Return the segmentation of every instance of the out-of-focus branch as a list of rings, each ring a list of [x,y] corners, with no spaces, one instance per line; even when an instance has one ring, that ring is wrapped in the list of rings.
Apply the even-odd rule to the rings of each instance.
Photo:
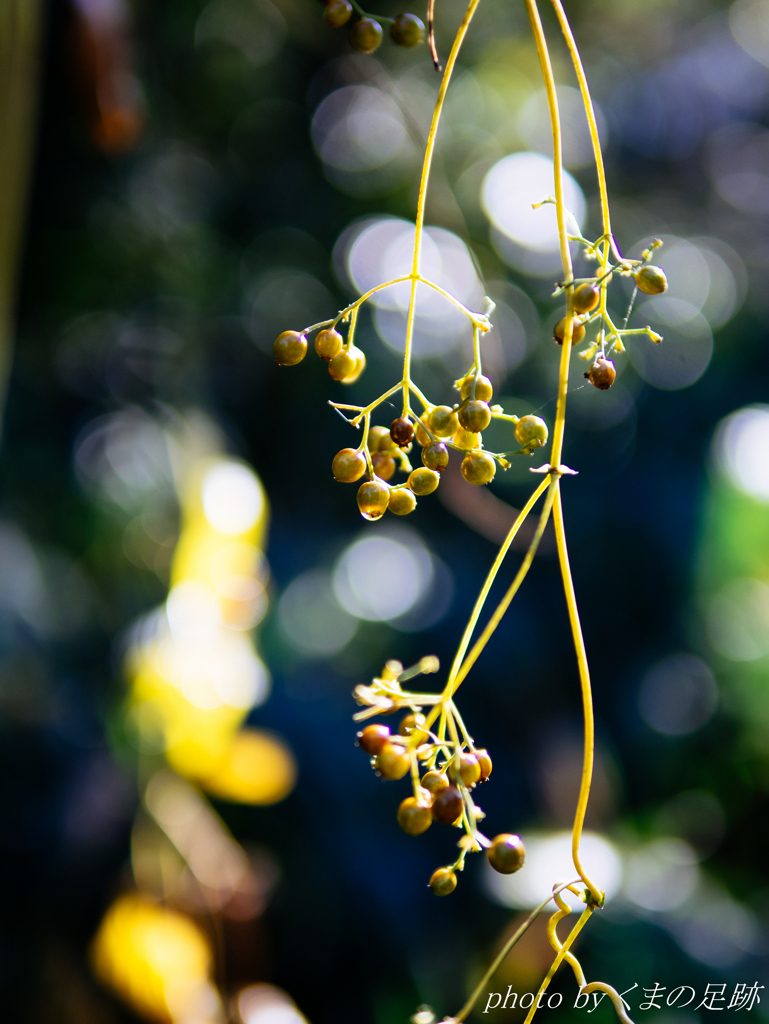
[[[40,0],[4,0],[0,9],[0,429],[12,354],[16,287],[21,238],[25,215],[29,176],[37,118],[42,5]]]

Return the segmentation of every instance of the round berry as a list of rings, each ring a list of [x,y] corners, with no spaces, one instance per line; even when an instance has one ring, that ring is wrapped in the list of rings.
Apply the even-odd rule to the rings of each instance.
[[[481,780],[482,773],[479,761],[476,754],[468,752],[459,755],[459,766],[455,757],[451,762],[449,769],[449,775],[454,781],[461,780],[466,786],[471,787]]]
[[[399,447],[403,448],[410,444],[414,436],[414,428],[412,423],[407,417],[403,416],[393,420],[390,429],[391,440]]]
[[[343,349],[331,358],[328,364],[328,370],[333,379],[342,382],[350,378],[355,374],[357,366],[357,362],[354,354],[350,351]]]
[[[314,343],[315,350],[318,356],[325,361],[329,361],[341,351],[343,344],[343,338],[341,334],[334,329],[329,328],[321,331],[316,335]]]
[[[554,328],[553,335],[555,341],[559,344],[563,344],[569,319],[567,316],[558,321]],[[585,329],[583,324],[576,318],[572,318],[572,344],[579,344],[583,339],[585,335]]]
[[[430,494],[436,490],[440,482],[440,476],[438,472],[422,467],[412,471],[408,478],[408,486],[416,495],[420,496]]]
[[[452,438],[453,444],[462,449],[469,450],[475,449],[481,447],[481,435],[472,432],[460,427],[456,432]]]
[[[457,878],[455,873],[451,868],[445,867],[436,870],[431,877],[429,885],[432,891],[435,895],[442,896],[448,895],[453,892],[457,884]]]
[[[342,383],[347,384],[351,384],[358,380],[365,368],[366,364],[366,357],[362,350],[358,349],[355,345],[349,349],[349,355],[355,359],[354,367],[351,373],[342,379]]]
[[[664,293],[667,289],[668,285],[666,276],[664,272],[661,268],[651,265],[642,266],[633,276],[636,284],[639,290],[647,294],[656,295]]]
[[[285,331],[278,336],[273,345],[274,358],[278,364],[287,366],[296,365],[304,359],[308,348],[306,336],[296,331]]]
[[[423,447],[430,444],[431,440],[430,436],[420,424],[417,424],[415,434],[418,443]]]
[[[390,489],[385,482],[376,478],[373,480],[365,482],[360,486],[357,495],[358,507],[365,520],[374,521],[383,516],[388,507],[390,495]]]
[[[424,466],[439,473],[443,471],[447,466],[449,461],[449,452],[447,446],[441,442],[434,442],[425,446],[422,451],[422,459]]]
[[[378,22],[371,18],[365,17],[355,23],[350,30],[350,42],[354,49],[365,54],[374,52],[382,42],[383,34],[382,29]]]
[[[480,749],[475,751],[481,770],[481,781],[486,781],[489,777],[492,771],[492,761],[486,749]]]
[[[462,812],[463,802],[459,791],[454,785],[450,785],[445,788],[438,790],[434,795],[432,807],[432,813],[435,820],[441,823],[450,824],[456,821]]]
[[[445,438],[454,436],[458,428],[458,418],[455,410],[447,406],[438,406],[433,409],[429,415],[429,425],[432,431],[436,436]]]
[[[591,282],[586,282],[576,287],[572,296],[572,308],[576,313],[581,314],[592,311],[598,305],[600,298],[600,291],[597,285]]]
[[[373,756],[379,754],[384,746],[388,742],[390,735],[390,729],[386,726],[379,724],[373,724],[366,727],[357,734],[359,747],[366,753]]]
[[[458,410],[458,415],[459,423],[464,429],[474,433],[478,433],[485,429],[489,424],[491,420],[491,414],[488,402],[477,400],[470,400]]]
[[[607,390],[612,386],[616,378],[616,371],[613,362],[600,356],[591,366],[588,371],[584,373],[584,377],[589,380],[591,384],[600,390]]]
[[[413,14],[405,13],[395,17],[390,29],[391,38],[396,45],[406,48],[411,48],[423,43],[425,35],[425,27],[421,20]]]
[[[423,728],[425,721],[425,716],[420,713],[410,713],[403,718],[399,726],[399,734],[402,736],[409,736],[418,744],[424,742],[428,735],[427,731]]]
[[[403,747],[392,743],[387,742],[382,748],[376,759],[376,768],[385,779],[396,780],[401,779],[408,773],[410,766],[410,759]]]
[[[514,431],[516,439],[523,448],[532,449],[543,446],[548,439],[548,427],[542,418],[532,415],[527,415],[519,419],[515,426]]]
[[[429,807],[414,797],[410,797],[403,800],[399,807],[397,816],[398,822],[403,831],[410,835],[418,835],[426,831],[432,825],[432,815]]]
[[[388,481],[392,478],[396,470],[396,462],[390,454],[383,452],[375,452],[371,457],[375,474],[383,480]]]
[[[352,14],[352,7],[348,0],[327,0],[323,16],[328,25],[334,28],[340,27],[348,22]]]
[[[484,452],[473,452],[465,456],[461,465],[462,476],[469,484],[482,485],[489,483],[494,477],[496,470],[496,465],[493,458]]]
[[[444,773],[434,770],[426,773],[421,780],[421,786],[430,792],[433,796],[442,790],[448,788],[449,781]]]
[[[355,482],[363,476],[367,466],[365,456],[362,451],[350,448],[346,448],[337,453],[332,462],[332,471],[336,480],[342,482]]]
[[[375,426],[370,428],[368,438],[369,451],[373,454],[375,452],[389,453],[397,450],[397,445],[393,442],[388,429],[382,426]]]
[[[407,487],[398,487],[391,490],[389,500],[389,507],[390,511],[397,515],[407,515],[414,511],[416,504],[416,499],[412,491]]]
[[[472,397],[473,387],[475,381],[475,399],[486,402],[490,401],[493,395],[493,388],[491,382],[488,377],[479,374],[476,379],[472,374],[465,378],[460,387],[460,393],[463,400]]]
[[[504,874],[512,874],[523,866],[525,859],[525,846],[518,835],[502,834],[495,837],[487,851],[487,857],[490,864],[497,872]]]

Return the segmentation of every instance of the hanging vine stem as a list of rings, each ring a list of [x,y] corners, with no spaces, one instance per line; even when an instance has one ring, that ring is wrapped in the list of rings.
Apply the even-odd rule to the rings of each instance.
[[[399,662],[390,661],[370,686],[356,686],[355,697],[366,708],[353,716],[359,721],[401,708],[410,710],[396,738],[386,726],[368,726],[360,735],[360,744],[382,776],[395,779],[410,776],[414,793],[398,810],[423,816],[414,836],[427,828],[432,818],[465,828],[456,862],[435,872],[450,886],[434,888],[441,896],[453,891],[469,850],[489,849],[489,861],[502,872],[514,871],[523,863],[523,845],[518,837],[505,834],[489,841],[476,827],[483,816],[470,791],[492,771],[488,751],[477,750],[453,698],[492,637],[529,572],[551,516],[578,671],[584,723],[582,772],[572,831],[572,860],[584,889],[579,893],[572,882],[564,886],[582,897],[586,909],[563,943],[557,937],[557,924],[570,911],[560,895],[562,885],[533,914],[487,971],[486,981],[515,942],[553,897],[558,907],[548,926],[548,938],[556,955],[525,1023],[530,1022],[551,979],[564,959],[572,968],[582,991],[606,991],[624,1023],[630,1022],[618,993],[603,982],[588,983],[570,948],[594,911],[603,906],[604,895],[582,865],[580,847],[592,782],[595,731],[589,668],[569,560],[560,481],[575,471],[562,464],[571,357],[576,324],[580,341],[588,324],[597,323],[599,336],[579,355],[591,359],[596,351],[623,351],[622,337],[646,333],[655,343],[663,340],[649,328],[617,328],[607,310],[607,287],[614,274],[633,276],[639,289],[657,295],[667,287],[662,269],[648,266],[656,241],[636,260],[623,259],[612,235],[605,172],[594,108],[581,59],[561,0],[551,0],[575,70],[588,123],[598,180],[603,234],[593,243],[585,238],[564,204],[563,138],[555,80],[537,0],[525,0],[544,83],[553,143],[554,194],[533,205],[554,204],[563,277],[554,294],[565,296],[566,315],[555,328],[561,348],[549,462],[531,471],[544,476],[515,520],[495,558],[470,615],[441,693],[408,692],[401,685],[421,674],[439,671],[438,659],[428,655],[406,671]],[[358,505],[365,519],[379,519],[387,509],[406,515],[416,507],[416,497],[435,491],[452,448],[464,452],[461,471],[468,483],[482,485],[493,479],[497,465],[509,469],[507,456],[529,455],[548,440],[547,424],[533,414],[519,418],[490,403],[494,387],[482,373],[481,336],[489,331],[493,302],[487,298],[485,312],[473,312],[442,287],[421,275],[426,199],[442,111],[459,53],[480,1],[470,0],[454,39],[438,91],[427,139],[419,186],[411,272],[373,287],[332,318],[298,332],[286,330],[274,343],[277,362],[294,366],[307,352],[307,332],[322,329],[314,344],[334,380],[353,384],[365,367],[365,356],[354,344],[354,329],[361,304],[389,286],[410,282],[401,379],[367,406],[330,403],[353,427],[364,427],[360,447],[340,451],[334,461],[334,476],[342,482],[353,483],[367,470],[367,479],[358,490]],[[417,299],[420,283],[437,292],[468,317],[473,327],[473,364],[455,384],[463,400],[452,407],[433,405],[411,379]],[[472,640],[486,603],[513,541],[540,498],[544,498],[530,543],[511,583],[473,644]],[[513,425],[519,449],[499,454],[482,449],[481,434],[493,419]],[[372,413],[400,391],[403,413],[390,427],[372,426]],[[570,242],[585,246],[585,257],[600,261],[597,274],[575,279]],[[452,803],[444,818],[426,778],[430,771],[441,776]],[[494,861],[495,847],[502,840],[521,859],[511,867]],[[421,445],[424,467],[412,470],[407,456],[414,436]],[[410,475],[407,484],[386,484],[395,472],[394,457]],[[585,374],[603,391],[614,381],[614,367],[601,359],[612,375],[608,381]],[[454,1020],[463,1020],[478,997],[479,988]],[[435,59],[431,1],[429,14],[431,49]],[[419,414],[411,408],[412,396],[423,406]],[[348,323],[346,342],[336,327]],[[420,780],[418,761],[422,761],[428,773]],[[483,776],[480,757],[484,754],[488,767]]]

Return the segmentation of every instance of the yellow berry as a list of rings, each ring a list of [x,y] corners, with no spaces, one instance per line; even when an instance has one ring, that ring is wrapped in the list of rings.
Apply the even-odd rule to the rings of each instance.
[[[362,451],[350,448],[346,448],[337,453],[332,462],[332,469],[335,479],[341,482],[355,482],[361,478],[366,469],[366,459]]]
[[[334,329],[329,328],[321,331],[316,335],[314,343],[315,350],[318,356],[325,361],[329,361],[341,351],[343,344],[343,338],[341,334]]]
[[[436,472],[425,467],[421,467],[412,471],[408,479],[408,486],[415,494],[420,496],[430,494],[436,490],[440,482],[440,475]]]
[[[591,311],[598,305],[600,298],[600,291],[597,285],[591,282],[585,282],[577,287],[574,291],[572,298],[572,308],[576,313],[581,314]]]
[[[302,334],[295,331],[285,331],[278,336],[273,345],[274,358],[278,364],[287,366],[296,365],[304,359],[307,351],[307,338]]]
[[[435,442],[424,446],[422,453],[422,460],[424,465],[429,469],[434,470],[440,473],[445,469],[449,461],[449,452],[447,446],[441,442]]]
[[[432,824],[432,815],[429,807],[414,797],[410,797],[403,800],[399,807],[397,816],[398,822],[403,831],[410,835],[418,835],[424,833]]]
[[[368,439],[369,450],[372,454],[375,452],[381,452],[385,453],[397,451],[397,446],[393,441],[387,428],[382,426],[375,426],[370,428]]]
[[[389,505],[390,511],[397,515],[407,515],[414,511],[416,504],[416,499],[412,491],[407,487],[397,487],[390,490]]]
[[[348,350],[343,349],[331,358],[328,364],[328,370],[333,379],[341,382],[351,377],[355,372],[357,363],[354,355]]]
[[[492,771],[492,761],[487,750],[483,749],[480,749],[475,751],[481,770],[481,781],[484,781],[488,779]]]
[[[491,414],[489,406],[487,402],[478,400],[469,400],[458,410],[458,417],[460,425],[466,430],[477,434],[486,428],[491,421]]]
[[[388,507],[390,495],[390,489],[384,481],[376,479],[362,483],[357,494],[357,500],[359,509],[363,517],[371,522],[383,516]]]
[[[396,464],[394,459],[389,453],[381,452],[375,452],[371,457],[375,474],[383,480],[388,481],[392,478],[396,470]]]
[[[366,357],[362,350],[358,349],[356,346],[352,346],[348,352],[355,359],[355,364],[351,374],[343,378],[342,383],[347,384],[351,384],[358,380],[365,368],[366,364]]]
[[[462,475],[467,482],[477,485],[487,484],[493,479],[496,471],[496,465],[493,458],[485,452],[470,452],[464,458],[461,465]]]
[[[473,786],[481,780],[482,772],[478,757],[473,752],[459,754],[459,762],[458,767],[456,757],[451,762],[449,768],[449,775],[456,782],[458,778],[468,787]]]
[[[444,896],[453,892],[457,884],[457,878],[455,873],[451,868],[445,867],[435,871],[431,877],[429,885],[434,894],[440,896]]]
[[[455,433],[452,439],[455,446],[468,450],[480,447],[481,440],[481,436],[461,427]]]
[[[376,768],[385,779],[397,780],[403,778],[410,769],[410,760],[404,748],[398,745],[388,742],[382,748],[376,759]]]
[[[528,415],[519,419],[515,426],[514,431],[516,439],[521,446],[530,450],[544,445],[548,437],[548,427],[542,418],[532,415]]]
[[[580,343],[583,339],[585,335],[585,329],[583,324],[576,318],[572,318],[572,344],[575,345]],[[564,316],[555,326],[553,336],[558,343],[562,345],[564,341],[569,318]]]
[[[435,435],[443,438],[452,437],[456,432],[458,428],[458,420],[456,411],[448,406],[438,406],[431,411],[428,418],[430,428]]]
[[[421,780],[421,786],[434,795],[441,790],[449,787],[449,782],[447,776],[441,772],[433,770],[426,773]]]
[[[463,400],[472,397],[473,385],[475,380],[475,392],[474,399],[482,401],[489,402],[493,395],[493,388],[490,379],[483,375],[478,375],[477,379],[472,375],[468,375],[461,384],[460,389],[460,393]]]

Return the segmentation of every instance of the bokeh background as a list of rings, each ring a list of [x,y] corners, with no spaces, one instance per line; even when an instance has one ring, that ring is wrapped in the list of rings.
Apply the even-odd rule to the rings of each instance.
[[[317,0],[23,1],[2,15],[5,188],[2,243],[7,389],[0,468],[0,852],[4,882],[0,953],[3,1014],[15,1021],[100,1024],[146,1020],[256,1024],[397,1024],[424,1004],[453,1013],[502,939],[568,868],[568,843],[580,762],[580,695],[551,538],[461,694],[460,708],[477,742],[491,750],[495,773],[479,794],[489,832],[521,831],[529,846],[528,867],[506,882],[472,857],[454,896],[438,901],[425,886],[433,869],[453,859],[455,835],[439,825],[417,840],[400,833],[394,815],[406,784],[378,782],[354,742],[352,689],[395,657],[407,665],[430,653],[447,663],[490,561],[532,482],[524,459],[485,490],[464,486],[453,468],[409,520],[362,523],[351,487],[333,482],[330,459],[356,437],[326,401],[365,402],[397,380],[404,321],[403,296],[393,290],[362,315],[358,337],[369,367],[351,388],[334,383],[314,355],[293,370],[274,366],[272,338],[330,316],[361,289],[401,270],[409,247],[421,147],[438,84],[426,47],[361,55],[323,21]],[[569,5],[601,115],[617,243],[630,256],[659,235],[670,291],[636,305],[631,324],[655,326],[666,342],[630,344],[611,392],[587,389],[576,357],[564,460],[580,473],[563,484],[573,567],[594,679],[599,749],[586,855],[611,898],[580,941],[586,974],[632,992],[633,1018],[706,1020],[705,985],[767,984],[769,727],[769,421],[766,317],[769,313],[769,3],[765,0],[617,0]],[[484,0],[464,47],[441,127],[427,212],[429,272],[476,309],[486,292],[498,303],[484,364],[507,410],[553,418],[558,351],[550,336],[560,305],[550,297],[558,271],[549,210],[529,211],[553,178],[543,95],[523,5]],[[469,332],[443,303],[425,298],[417,321],[415,379],[435,402],[450,401],[452,380],[469,365]],[[595,180],[571,70],[546,10],[565,121],[570,206],[589,236],[599,233]],[[534,990],[550,960],[542,928],[535,927],[490,989]],[[643,987],[694,987],[691,1005],[637,1012]],[[457,0],[439,0],[436,36],[444,56],[462,13]],[[561,971],[562,1018],[576,1018],[574,979]],[[630,297],[617,281],[612,302],[621,317]]]

